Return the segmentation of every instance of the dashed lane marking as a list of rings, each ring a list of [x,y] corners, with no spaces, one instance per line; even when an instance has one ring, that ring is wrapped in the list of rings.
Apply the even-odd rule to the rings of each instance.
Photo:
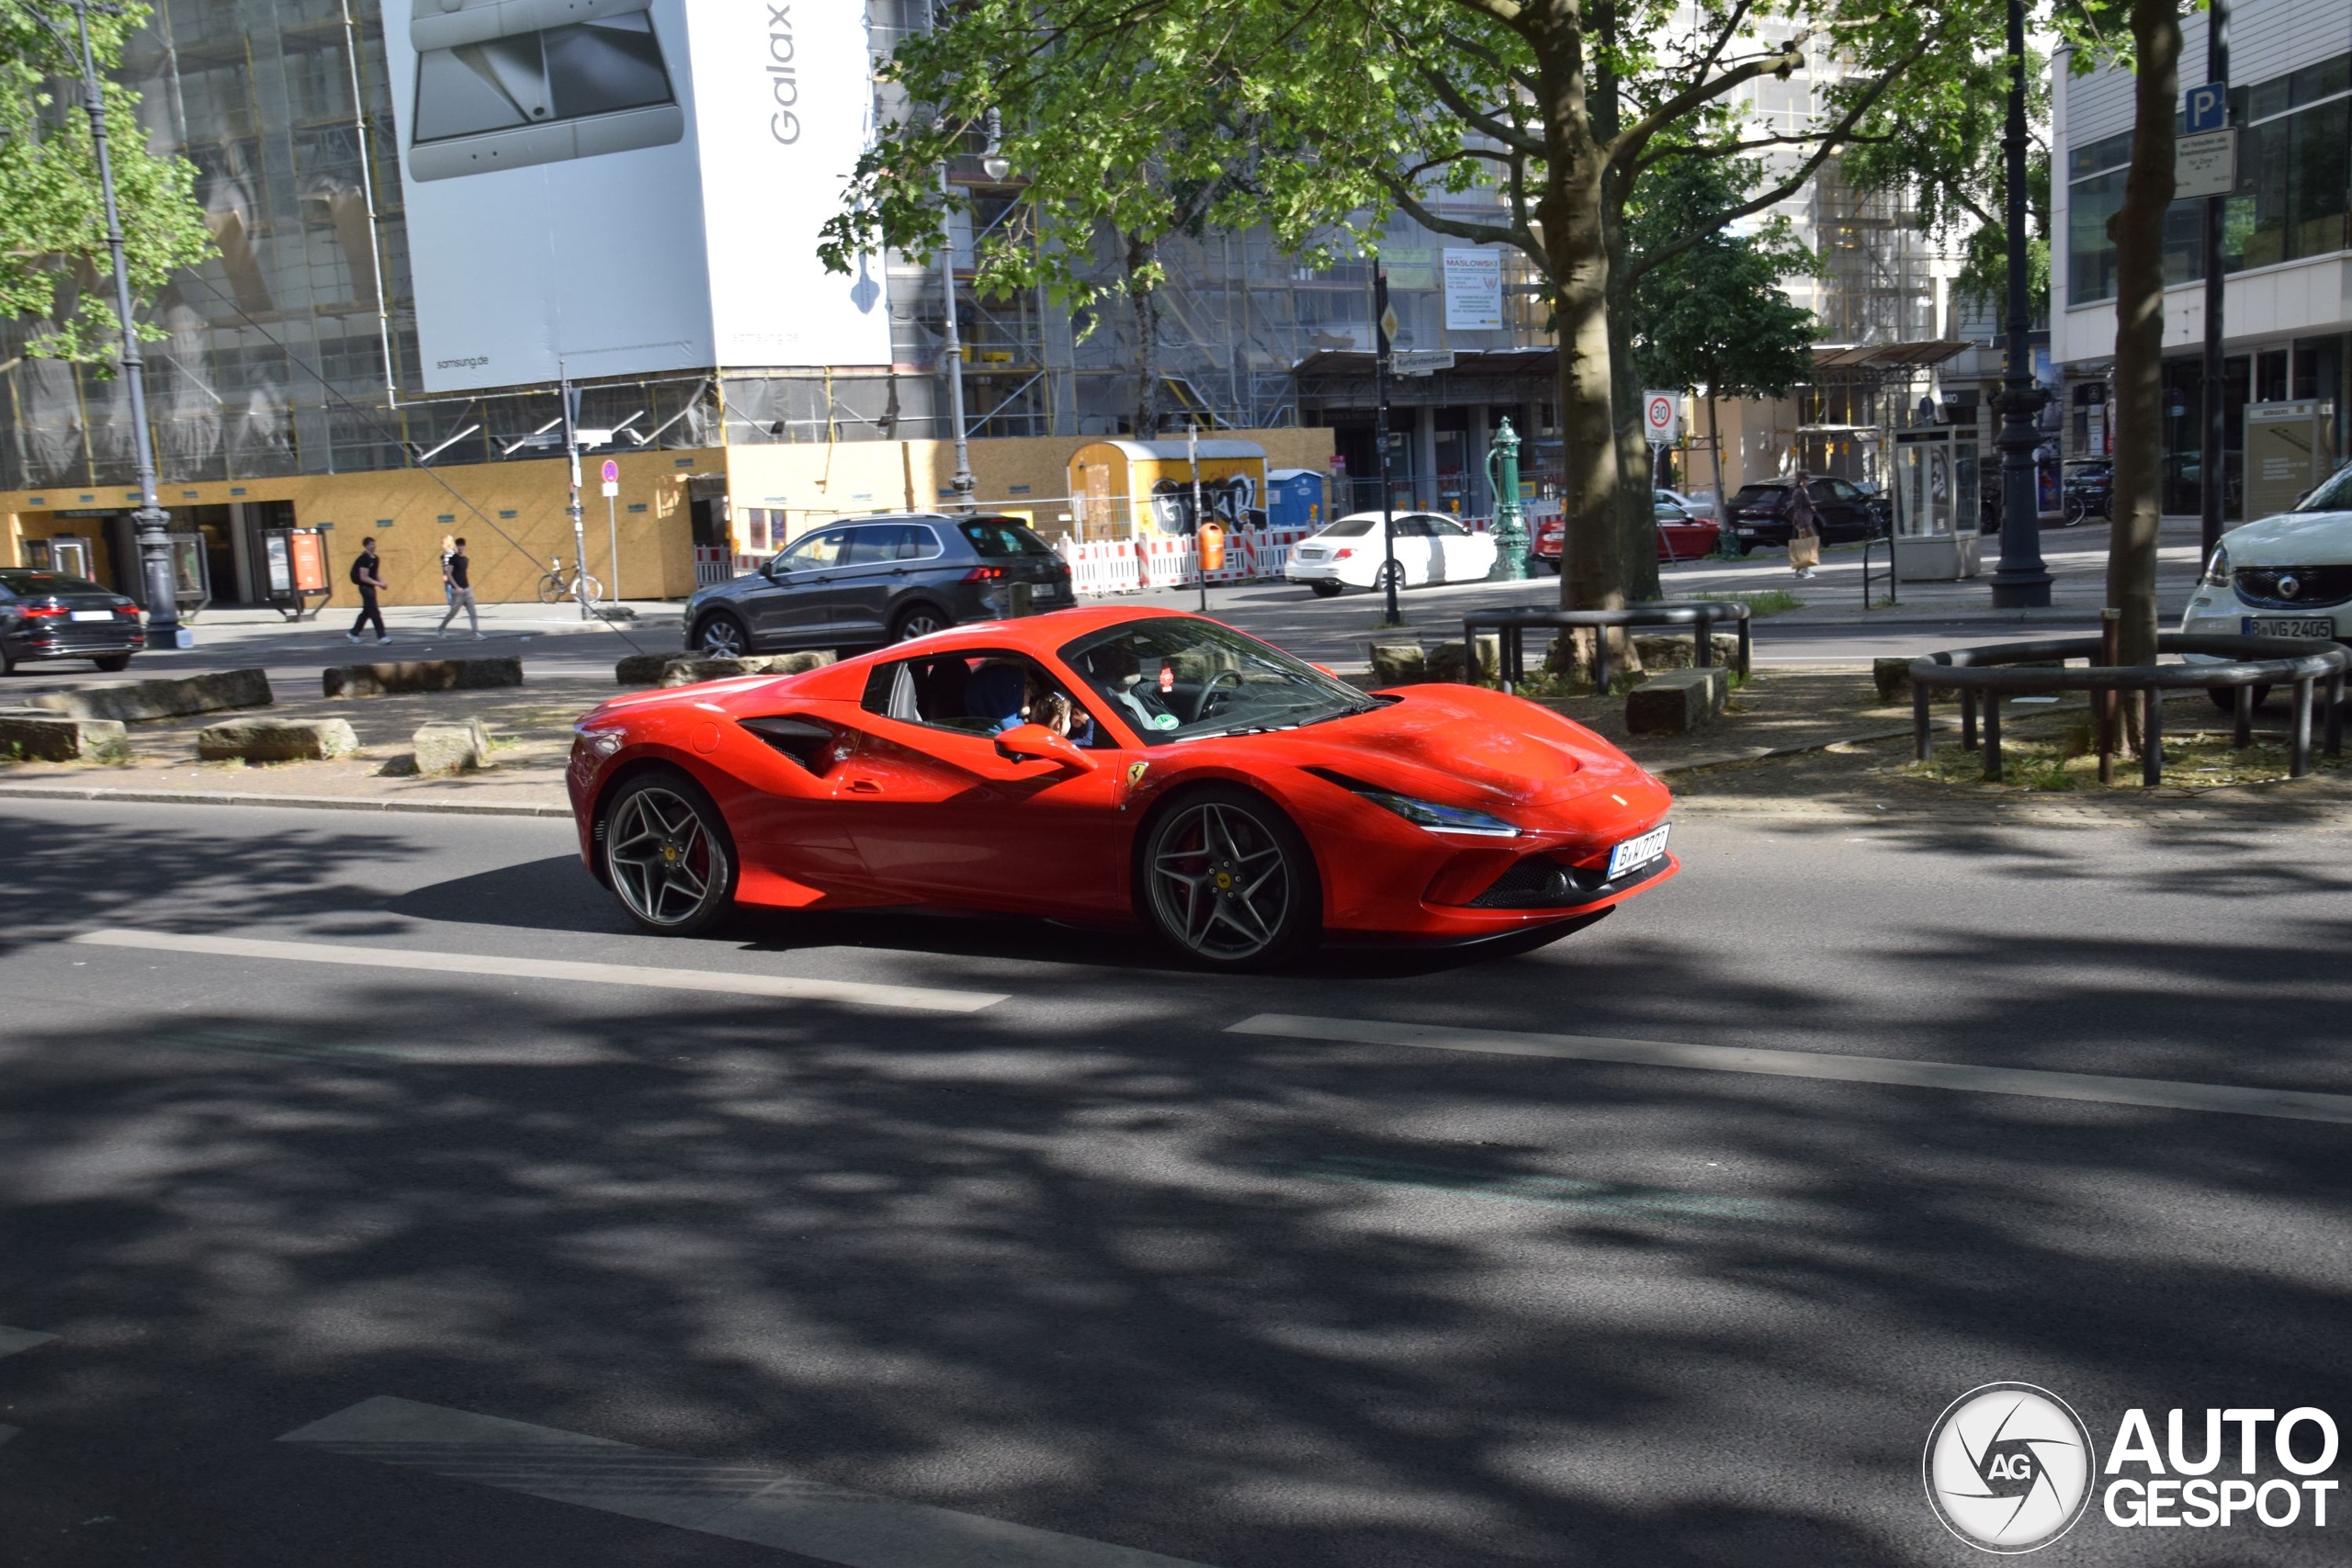
[[[2337,1123],[2352,1123],[2352,1095],[1747,1047],[1732,1047],[1263,1013],[1229,1026],[1227,1032],[1342,1043],[1551,1058],[2034,1097]]]
[[[81,944],[207,955],[620,986],[831,1002],[888,1010],[955,1013],[973,1013],[1007,998],[1001,994],[821,979],[380,947],[358,944],[300,942],[108,928],[83,933],[71,939]]]
[[[53,1340],[57,1337],[51,1334],[0,1325],[0,1358],[5,1358]]]
[[[797,1553],[850,1568],[1201,1568],[1169,1556],[801,1480],[779,1472],[651,1450],[621,1442],[388,1396],[377,1396],[286,1435],[279,1440]]]

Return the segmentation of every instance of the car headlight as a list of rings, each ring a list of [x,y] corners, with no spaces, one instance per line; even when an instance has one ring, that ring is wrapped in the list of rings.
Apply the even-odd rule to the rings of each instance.
[[[2217,546],[2201,581],[2202,586],[2218,588],[2229,586],[2231,574],[2228,553],[2225,546]]]
[[[1496,816],[1473,809],[1442,805],[1366,785],[1351,784],[1351,789],[1363,798],[1430,831],[1484,837],[1508,838],[1519,836],[1520,829]]]
[[[576,725],[575,733],[585,745],[599,757],[608,758],[617,751],[625,742],[625,735],[621,729],[593,729]]]

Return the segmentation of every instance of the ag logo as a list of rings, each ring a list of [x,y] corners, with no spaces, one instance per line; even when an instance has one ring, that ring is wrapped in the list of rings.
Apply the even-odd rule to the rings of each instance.
[[[1994,1553],[2011,1554],[2033,1551],[2061,1538],[2080,1517],[2089,1503],[2093,1453],[2087,1431],[2075,1413],[2054,1394],[2028,1383],[2000,1382],[1969,1391],[1946,1409],[1931,1429],[1922,1463],[1928,1498],[1939,1519],[1964,1542]]]

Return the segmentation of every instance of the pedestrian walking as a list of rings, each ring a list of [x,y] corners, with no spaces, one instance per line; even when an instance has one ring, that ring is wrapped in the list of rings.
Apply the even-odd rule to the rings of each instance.
[[[436,632],[446,632],[460,608],[468,615],[473,636],[478,640],[482,638],[474,595],[469,580],[469,561],[464,537],[457,537],[449,554],[444,558],[444,570],[450,597],[448,608]]]
[[[450,572],[450,562],[452,556],[459,547],[459,542],[453,539],[452,536],[445,534],[441,543],[439,558],[445,598],[445,606],[455,608],[454,587]]]
[[[1821,553],[1814,504],[1809,492],[1810,478],[1804,470],[1795,473],[1789,512],[1792,532],[1788,548],[1790,564],[1798,579],[1812,579]]]
[[[389,586],[379,576],[379,558],[376,552],[376,539],[370,536],[362,539],[361,551],[350,569],[350,580],[359,592],[361,602],[359,614],[346,637],[355,644],[359,641],[361,629],[373,622],[379,645],[390,641],[379,604],[378,592]]]

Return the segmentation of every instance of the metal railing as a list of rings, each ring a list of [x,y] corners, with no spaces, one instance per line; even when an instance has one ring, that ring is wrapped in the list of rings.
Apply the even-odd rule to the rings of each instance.
[[[1916,756],[1922,763],[1931,759],[1929,704],[1936,690],[1956,690],[1962,701],[1962,750],[1977,750],[1981,701],[1984,781],[2002,781],[2000,697],[2079,691],[2099,694],[2100,782],[2111,782],[2116,700],[2127,690],[2142,694],[2143,785],[2161,784],[2164,693],[2176,690],[2235,689],[2233,746],[2249,747],[2256,687],[2293,685],[2295,708],[2290,741],[2290,777],[2309,773],[2316,688],[2325,682],[2325,750],[2341,756],[2344,696],[2352,653],[2340,644],[2313,639],[2163,633],[2157,639],[2159,654],[2201,654],[2220,662],[2128,666],[2113,664],[2105,637],[2075,637],[1986,646],[1939,652],[1911,663]],[[2087,668],[2066,668],[2071,660],[2091,660]]]
[[[1465,664],[1475,681],[1485,677],[1477,651],[1477,631],[1483,627],[1498,633],[1498,684],[1507,694],[1525,679],[1523,633],[1529,627],[1567,630],[1653,626],[1691,629],[1694,639],[1694,662],[1703,669],[1713,664],[1713,629],[1717,621],[1736,622],[1738,642],[1736,669],[1743,678],[1752,671],[1751,606],[1738,600],[1660,601],[1615,610],[1560,610],[1533,607],[1491,611],[1464,617]],[[1596,637],[1595,681],[1596,690],[1606,694],[1612,682],[1611,656],[1607,637]]]

